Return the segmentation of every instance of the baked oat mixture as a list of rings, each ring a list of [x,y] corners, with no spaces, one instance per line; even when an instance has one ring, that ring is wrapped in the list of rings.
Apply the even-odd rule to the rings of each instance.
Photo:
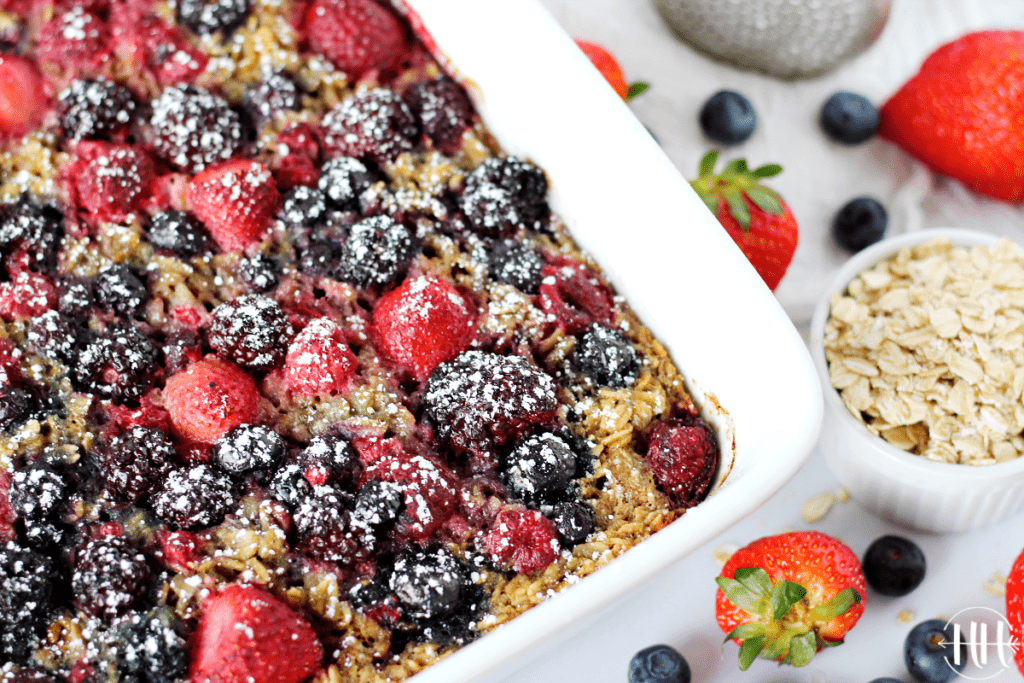
[[[0,251],[0,681],[13,682],[400,681],[584,577],[673,520],[705,496],[717,469],[718,446],[666,352],[613,290],[547,207],[545,174],[526,160],[505,156],[484,131],[463,88],[446,76],[391,9],[369,0],[0,0]]]
[[[1024,451],[1024,316],[1024,250],[1005,238],[994,246],[956,247],[947,239],[936,239],[905,250],[856,276],[843,294],[833,295],[824,341],[831,382],[852,414],[873,433],[904,450],[941,462],[985,465],[1018,458]]]

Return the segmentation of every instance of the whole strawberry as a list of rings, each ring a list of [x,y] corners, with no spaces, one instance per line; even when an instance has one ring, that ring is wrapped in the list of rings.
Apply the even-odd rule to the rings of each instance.
[[[715,173],[719,152],[711,151],[700,161],[698,178],[690,184],[736,243],[770,289],[774,291],[791,263],[798,242],[798,225],[790,209],[778,194],[760,183],[761,179],[777,175],[782,169],[776,164],[769,164],[750,170],[744,159],[737,159],[728,163],[720,174]]]
[[[576,39],[576,44],[622,99],[629,101],[649,89],[649,84],[642,82],[628,83],[621,67],[613,55],[600,45],[587,41]]]
[[[759,539],[733,554],[717,579],[716,617],[723,631],[740,644],[739,661],[741,670],[745,670],[759,657],[799,666],[807,665],[819,649],[841,644],[845,635],[856,623],[863,612],[866,582],[859,560],[850,548],[833,538],[817,531],[787,533]]]
[[[280,197],[273,177],[268,168],[259,162],[240,159],[234,159],[206,169],[192,178],[187,189],[186,200],[189,208],[204,224],[220,248],[225,251],[239,251],[261,240],[270,226],[279,203]]]
[[[925,60],[919,72],[885,103],[880,112],[880,135],[896,143],[937,172],[957,178],[973,190],[998,199],[1014,202],[1024,199],[1024,31],[993,31],[968,34],[939,48]]]
[[[1018,644],[1024,642],[1024,550],[1017,557],[1007,578],[1005,596],[1006,618],[1010,625],[1009,643]],[[1024,674],[1024,647],[1014,647],[1013,652],[1018,669]]]

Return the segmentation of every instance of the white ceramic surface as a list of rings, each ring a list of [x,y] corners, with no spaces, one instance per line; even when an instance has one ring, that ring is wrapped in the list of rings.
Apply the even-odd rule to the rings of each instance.
[[[999,240],[994,236],[963,229],[927,229],[882,241],[854,255],[837,274],[813,314],[810,332],[811,353],[820,376],[825,397],[825,419],[819,445],[831,470],[857,501],[881,517],[924,531],[949,532],[970,530],[1002,520],[1024,506],[1024,458],[982,467],[934,462],[901,450],[872,434],[850,413],[829,381],[823,342],[831,294],[845,290],[848,283],[860,272],[898,252],[902,248],[944,236],[958,246],[993,245]]]
[[[538,2],[526,0],[481,3],[476,0],[408,0],[414,23],[426,30],[466,83],[486,124],[507,152],[527,157],[545,169],[552,183],[552,207],[564,218],[581,246],[596,257],[611,281],[672,354],[720,435],[729,463],[729,475],[710,498],[677,521],[584,580],[416,676],[417,683],[468,681],[527,663],[537,645],[568,637],[592,615],[750,513],[790,479],[809,454],[819,433],[822,411],[820,385],[803,341],[763,282],[641,125]]]

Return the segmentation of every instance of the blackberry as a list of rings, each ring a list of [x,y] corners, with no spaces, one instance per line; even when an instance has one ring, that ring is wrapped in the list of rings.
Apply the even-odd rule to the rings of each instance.
[[[298,270],[312,277],[337,277],[339,268],[339,263],[343,251],[341,245],[329,240],[317,239],[311,239],[306,247],[301,250],[301,254],[298,260]]]
[[[294,464],[289,464],[278,470],[273,476],[270,482],[269,487],[272,496],[289,507],[293,508],[307,498],[313,495],[313,487],[305,478],[303,468]]]
[[[257,124],[273,120],[280,113],[285,111],[302,109],[302,90],[296,80],[287,73],[283,72],[277,72],[270,75],[263,81],[247,89],[243,95],[243,106]]]
[[[515,448],[508,458],[508,464],[505,471],[505,480],[511,494],[522,500],[532,502],[545,499],[563,492],[567,489],[576,471],[576,457],[569,445],[555,434],[546,433],[529,437]]]
[[[189,663],[186,637],[187,633],[185,625],[169,607],[158,607],[144,614],[132,613],[117,630],[115,640],[117,651],[119,680],[123,682],[136,681],[140,683],[173,683],[185,677]]]
[[[230,473],[239,474],[258,469],[271,469],[280,461],[284,453],[285,445],[282,439],[274,430],[262,425],[241,425],[223,435],[214,445],[213,455],[214,461],[220,468]]]
[[[53,590],[58,577],[52,560],[47,556],[22,548],[13,542],[9,542],[4,546],[0,546],[0,664],[7,662],[25,664],[32,654],[49,621],[53,607]]]
[[[474,232],[486,237],[507,237],[513,234],[522,223],[516,204],[511,194],[495,184],[487,182],[474,183],[471,189],[468,184],[460,199],[460,206]]]
[[[412,237],[408,229],[387,216],[374,216],[361,220],[352,226],[348,238],[343,245],[339,261],[341,279],[361,287],[382,286],[395,281],[403,271],[414,253]]]
[[[106,490],[119,502],[133,505],[144,499],[165,480],[172,470],[177,459],[176,449],[167,435],[158,429],[136,426],[129,431],[115,437],[99,449],[97,457]]]
[[[10,484],[9,496],[11,508],[20,517],[27,520],[43,520],[55,516],[64,503],[67,487],[63,477],[45,463],[36,463],[14,472]]]
[[[323,165],[318,183],[318,187],[325,195],[328,202],[336,208],[349,208],[353,207],[359,195],[371,185],[373,181],[372,176],[365,165],[356,158],[342,156],[330,160]]]
[[[61,522],[47,519],[39,520],[23,520],[24,527],[23,534],[25,544],[35,550],[46,554],[53,555],[54,551],[64,544],[68,535],[68,530]]]
[[[209,334],[209,343],[219,355],[246,368],[259,371],[268,370],[278,365],[284,360],[291,332],[291,328],[284,312],[274,300],[262,295],[245,294],[215,308]]]
[[[178,21],[198,35],[209,35],[219,32],[226,37],[244,22],[251,10],[251,0],[178,0],[177,9],[177,15]]]
[[[116,136],[123,136],[129,130],[136,107],[136,102],[131,91],[123,85],[107,80],[74,80],[58,97],[58,111],[62,131],[65,138],[70,141],[89,139],[109,140]]]
[[[147,230],[148,239],[154,247],[172,252],[178,256],[187,259],[210,251],[212,244],[211,238],[201,221],[185,211],[170,210],[153,215]]]
[[[262,254],[257,254],[248,258],[243,258],[239,264],[237,273],[242,282],[254,293],[264,293],[273,289],[279,282],[279,268],[277,262],[272,258]]]
[[[387,88],[375,88],[358,93],[345,99],[324,116],[322,124],[325,131],[325,143],[332,156],[341,155],[367,159],[379,164],[391,161],[402,153],[412,151],[418,131],[414,117],[397,93]]]
[[[242,144],[244,136],[240,117],[224,99],[196,86],[173,86],[164,90],[160,97],[153,101],[150,122],[153,132],[153,147],[156,153],[176,168],[191,173],[196,173],[213,164],[230,159]]]
[[[521,219],[531,227],[537,227],[537,222],[546,218],[550,212],[546,199],[548,184],[546,176],[537,166],[516,157],[508,157],[502,158],[492,157],[481,163],[466,179],[466,192],[474,192],[479,185],[488,184],[496,185],[512,197]]]
[[[66,316],[57,311],[51,310],[33,319],[28,328],[27,337],[28,344],[40,354],[69,366],[73,366],[77,361],[78,352],[86,337],[86,331]]]
[[[457,610],[462,602],[463,593],[468,583],[465,570],[456,558],[447,550],[439,548],[431,551],[415,551],[401,556],[396,560],[389,578],[389,588],[405,609],[405,614],[412,619],[423,620],[435,619],[452,613]]]
[[[419,121],[421,128],[437,149],[447,154],[455,154],[461,147],[463,133],[470,125],[473,114],[473,107],[466,93],[457,83],[447,76],[443,76],[437,79],[418,83],[407,90],[403,97],[409,108]]]
[[[21,387],[9,386],[0,389],[0,431],[12,432],[33,417],[39,409],[40,405],[38,398],[32,391]]]
[[[93,284],[95,296],[100,306],[109,311],[119,316],[130,318],[136,314],[147,296],[147,290],[145,284],[130,270],[123,264],[116,264],[104,268],[96,277]]]
[[[26,249],[30,259],[31,270],[48,272],[54,269],[60,241],[64,233],[63,224],[63,214],[57,209],[48,205],[41,205],[25,200],[21,200],[4,211],[0,220],[0,249],[5,253],[12,253],[19,248]]]
[[[288,191],[284,196],[277,216],[287,225],[293,227],[310,227],[315,225],[325,217],[327,212],[326,198],[324,192],[317,188],[300,185]]]
[[[593,508],[583,501],[572,501],[554,504],[550,516],[563,547],[572,547],[584,541],[595,530],[595,516]]]
[[[201,358],[203,354],[202,341],[198,332],[185,328],[167,334],[161,346],[164,362],[164,368],[166,376],[171,376],[186,369],[192,362]]]
[[[371,480],[360,488],[356,497],[353,514],[354,518],[371,527],[382,527],[398,519],[404,508],[404,489],[399,483],[376,480]]]
[[[93,335],[80,353],[78,366],[74,368],[76,388],[116,402],[134,401],[141,397],[151,386],[158,366],[156,349],[146,336],[136,328],[128,326],[118,326]]]
[[[624,388],[630,386],[636,379],[640,369],[640,358],[628,339],[618,332],[602,326],[595,325],[578,340],[571,357],[571,364],[576,371],[588,376],[599,385],[614,388]]]
[[[43,669],[29,668],[20,668],[16,670],[3,670],[0,673],[0,683],[60,683],[64,680],[53,677],[50,673]]]
[[[542,278],[541,271],[545,264],[543,257],[537,250],[523,243],[514,241],[502,241],[494,244],[490,253],[489,268],[491,276],[498,281],[514,286],[525,294],[534,295],[538,293],[538,289]]]
[[[313,438],[299,456],[298,462],[304,469],[309,477],[310,469],[319,472],[324,479],[340,483],[349,483],[355,479],[358,473],[359,459],[354,449],[346,439],[335,435],[322,435]]]
[[[315,486],[313,495],[302,499],[293,509],[292,517],[299,539],[298,548],[307,555],[324,561],[348,563],[352,561],[360,545],[366,550],[371,550],[372,539],[357,537],[350,525],[349,513],[345,505],[346,500],[342,492],[330,486]]]
[[[238,498],[234,484],[228,475],[208,465],[199,464],[172,471],[152,498],[154,512],[162,521],[180,528],[189,529],[212,526],[221,522],[226,514],[237,504]]]
[[[455,448],[466,450],[488,450],[517,439],[532,427],[550,421],[554,416],[558,406],[554,383],[548,375],[520,356],[505,356],[479,351],[466,351],[451,361],[439,365],[430,375],[425,400],[425,412],[435,426],[437,437]]]
[[[58,302],[58,311],[73,319],[83,319],[88,317],[90,308],[95,304],[91,283],[86,280],[69,276],[63,276],[57,284],[60,295]]]
[[[74,606],[87,614],[109,620],[125,614],[132,605],[149,577],[149,570],[144,557],[126,539],[116,536],[106,536],[88,541],[75,551],[74,568],[71,579]]]

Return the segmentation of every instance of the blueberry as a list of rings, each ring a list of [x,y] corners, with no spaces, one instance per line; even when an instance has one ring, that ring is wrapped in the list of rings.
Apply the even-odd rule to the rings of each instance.
[[[313,486],[305,479],[303,469],[295,464],[291,464],[283,467],[275,473],[269,485],[271,495],[291,508],[313,495]]]
[[[852,252],[856,252],[882,239],[888,223],[887,213],[883,205],[873,198],[864,196],[856,198],[850,201],[840,209],[833,221],[832,230],[833,237],[840,246]]]
[[[868,683],[904,683],[898,679],[887,677],[882,677],[880,678],[876,678]]]
[[[576,456],[566,442],[554,434],[545,433],[530,437],[518,445],[509,457],[505,479],[511,494],[523,500],[543,499],[566,489],[573,477],[576,467]]]
[[[431,619],[453,613],[462,602],[463,592],[468,582],[461,564],[447,550],[439,548],[432,551],[415,551],[405,554],[396,560],[389,582],[390,590],[404,607],[407,615],[414,619]]]
[[[629,683],[689,683],[691,679],[691,672],[688,664],[679,652],[667,645],[660,644],[648,647],[635,654],[629,663],[628,676]]]
[[[837,142],[851,145],[862,143],[876,134],[879,124],[879,111],[866,97],[854,93],[841,91],[834,94],[825,102],[820,114],[820,125],[828,137]]]
[[[745,141],[753,134],[757,120],[756,112],[751,102],[745,96],[733,91],[723,90],[712,95],[702,107],[699,118],[701,128],[706,136],[716,142],[726,145],[735,145]]]
[[[240,474],[251,470],[272,468],[283,456],[285,445],[280,436],[273,430],[263,425],[251,425],[245,424],[231,430],[219,438],[214,445],[213,460],[220,468],[229,473]]]
[[[958,664],[954,658],[953,627],[942,620],[932,619],[916,625],[909,633],[904,644],[904,657],[907,668],[912,677],[920,683],[949,683],[966,667],[968,655],[967,643],[961,642]]]
[[[571,547],[583,542],[595,529],[595,516],[593,508],[588,504],[581,501],[559,503],[554,505],[550,517],[554,524],[560,540],[564,546]]]
[[[639,374],[641,361],[636,351],[628,339],[617,331],[599,325],[595,325],[579,339],[570,357],[571,364],[576,371],[588,376],[599,385],[617,389],[625,388],[633,384]]]
[[[889,596],[904,596],[916,589],[924,579],[926,568],[925,556],[919,547],[913,542],[900,536],[886,535],[876,540],[868,547],[863,560],[864,571],[868,584],[879,593]]]

